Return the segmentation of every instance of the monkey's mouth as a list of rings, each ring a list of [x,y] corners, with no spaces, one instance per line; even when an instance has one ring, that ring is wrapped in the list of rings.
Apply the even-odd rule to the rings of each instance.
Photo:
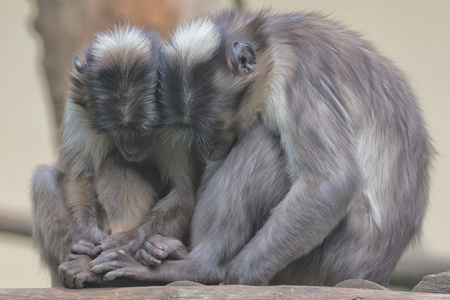
[[[143,161],[147,158],[148,154],[148,151],[146,151],[142,150],[138,152],[130,153],[122,149],[120,149],[120,151],[124,159],[131,162],[139,162]]]
[[[116,139],[115,142],[116,146],[119,150],[124,159],[131,162],[139,162],[145,160],[149,154],[150,151],[151,139],[139,139],[127,138],[129,139],[123,138],[125,139]]]

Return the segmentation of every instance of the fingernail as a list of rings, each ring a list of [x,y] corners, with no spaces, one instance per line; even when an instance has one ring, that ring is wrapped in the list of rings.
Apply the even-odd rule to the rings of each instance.
[[[161,250],[165,249],[164,248],[164,245],[160,244],[161,243],[157,243],[156,242],[155,247]]]
[[[162,251],[158,249],[157,248],[154,252],[155,255],[159,256],[163,255],[163,251]]]

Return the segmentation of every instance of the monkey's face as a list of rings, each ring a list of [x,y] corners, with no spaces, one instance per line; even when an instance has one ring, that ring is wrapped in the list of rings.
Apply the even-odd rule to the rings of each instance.
[[[86,52],[86,64],[76,57],[74,63],[79,74],[85,84],[81,89],[86,91],[88,96],[79,103],[85,110],[92,129],[110,137],[124,158],[131,161],[141,161],[147,157],[152,140],[153,129],[159,118],[158,110],[156,106],[156,93],[157,71],[159,64],[159,52],[156,37],[150,38],[144,31],[133,28],[116,28],[116,30],[103,35]]]
[[[221,38],[221,34],[215,24],[206,20],[200,20],[184,28],[179,29],[161,51],[161,74],[160,78],[161,90],[160,94],[161,120],[162,126],[171,130],[175,139],[183,138],[195,143],[206,158],[213,160],[225,157],[235,142],[235,120],[243,95],[249,86],[248,80],[238,69],[239,59],[230,60],[230,48],[234,47]]]

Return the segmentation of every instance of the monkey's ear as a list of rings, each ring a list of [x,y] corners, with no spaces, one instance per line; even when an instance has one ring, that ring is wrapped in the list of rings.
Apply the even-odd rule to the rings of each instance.
[[[85,70],[86,66],[84,62],[74,53],[74,66],[76,70],[80,73],[81,73]]]
[[[255,70],[256,66],[256,52],[253,46],[245,42],[233,41],[233,47],[232,52],[230,56],[231,64],[240,74],[245,76],[251,74]]]

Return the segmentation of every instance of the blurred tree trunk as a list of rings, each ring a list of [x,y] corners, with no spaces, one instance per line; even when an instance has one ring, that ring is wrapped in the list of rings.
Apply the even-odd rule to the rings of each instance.
[[[42,37],[44,42],[44,66],[47,77],[54,110],[56,128],[60,128],[67,89],[67,73],[72,67],[73,53],[79,50],[93,39],[95,33],[117,24],[145,25],[160,32],[162,38],[167,38],[180,21],[187,21],[196,16],[202,16],[213,10],[219,9],[225,6],[229,7],[232,1],[228,0],[36,0],[39,11],[34,24],[36,29]]]

